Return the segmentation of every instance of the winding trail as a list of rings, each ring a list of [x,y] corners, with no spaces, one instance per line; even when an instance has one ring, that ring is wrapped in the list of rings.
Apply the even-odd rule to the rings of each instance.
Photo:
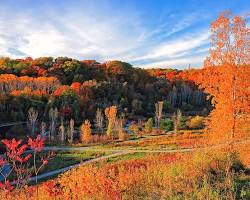
[[[76,164],[70,166],[55,170],[45,173],[42,174],[37,176],[38,177],[31,177],[29,180],[29,182],[32,182],[37,180],[35,179],[39,180],[56,175],[62,173],[71,169],[74,168],[85,165],[96,162],[107,159],[113,157],[124,155],[128,153],[129,152],[118,152],[120,153],[115,153],[113,154],[100,157],[92,159]]]
[[[102,148],[84,147],[46,147],[42,150],[45,151],[85,151],[102,152],[120,152],[137,153],[171,153],[184,152],[193,151],[197,149],[199,148],[191,148],[173,149],[161,149],[157,150],[143,149],[128,149],[130,148],[122,149],[108,149]]]
[[[93,148],[96,146],[88,147],[55,147],[57,146],[51,147],[46,147],[45,146],[44,151],[93,151],[110,152],[114,152],[116,153],[104,156],[89,160],[73,165],[60,169],[54,170],[37,176],[37,180],[40,180],[57,174],[62,173],[73,168],[75,168],[84,165],[96,162],[113,157],[129,154],[136,153],[181,153],[190,152],[198,150],[204,150],[220,148],[226,147],[229,144],[220,144],[212,146],[196,148],[176,149],[172,149],[156,150],[152,150],[132,149],[99,149]],[[234,143],[235,145],[238,144],[242,144],[250,142],[249,138],[248,140],[239,141]],[[32,177],[31,179],[30,177],[30,181],[35,181],[36,177]]]
[[[50,147],[52,148],[47,147],[46,146],[45,151],[53,150],[54,151],[73,151],[78,150],[82,151],[87,150],[93,151],[112,152],[117,152],[112,154],[96,158],[89,160],[76,164],[66,167],[48,172],[42,174],[37,176],[37,180],[41,180],[58,174],[62,173],[71,169],[74,168],[92,163],[98,162],[98,161],[107,159],[113,157],[115,157],[128,154],[137,153],[170,153],[185,152],[189,152],[193,150],[194,149],[189,149],[169,150],[129,150],[125,149],[121,150],[115,150],[109,149],[111,150],[96,149],[92,149],[88,147],[78,147],[74,148],[66,147]],[[36,179],[36,177],[32,177],[28,180],[31,182],[35,181]]]
[[[113,157],[115,157],[128,154],[139,153],[182,153],[195,151],[200,150],[206,150],[211,149],[222,148],[228,146],[228,143],[224,144],[221,144],[212,146],[204,147],[193,148],[171,149],[161,149],[157,150],[143,149],[128,149],[130,148],[122,149],[114,149],[96,148],[96,146],[84,147],[66,147],[50,146],[44,147],[43,151],[86,151],[107,152],[113,152],[113,154],[107,155],[81,162],[81,163],[76,164],[66,167],[48,172],[41,174],[36,177],[31,177],[28,182],[35,182],[36,180],[40,180],[59,174],[74,168],[92,163],[93,163]],[[234,143],[234,145],[238,144],[242,144],[250,142],[250,138],[246,140],[240,141]],[[25,152],[31,152],[31,150],[29,150]]]

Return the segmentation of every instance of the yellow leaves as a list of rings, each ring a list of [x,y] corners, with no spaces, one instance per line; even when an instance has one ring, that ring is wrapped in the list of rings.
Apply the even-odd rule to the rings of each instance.
[[[109,137],[113,137],[113,129],[115,122],[116,118],[117,110],[116,106],[110,106],[112,107],[107,107],[105,110],[105,114],[108,120],[107,135]]]

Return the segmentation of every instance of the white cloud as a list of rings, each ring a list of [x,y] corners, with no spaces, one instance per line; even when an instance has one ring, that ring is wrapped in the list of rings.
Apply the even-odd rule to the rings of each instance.
[[[146,55],[144,55],[140,57],[135,58],[134,61],[137,61],[149,59],[155,59],[163,57],[179,57],[184,55],[188,53],[187,52],[192,50],[200,46],[208,43],[210,35],[209,32],[204,32],[200,34],[192,34],[187,36],[183,36],[183,38],[178,38],[169,42],[162,44],[161,44],[153,49]]]
[[[47,14],[47,18],[45,19],[37,18],[33,15],[18,13],[10,15],[7,11],[0,12],[0,40],[0,56],[11,56],[18,57],[19,55],[12,54],[9,50],[11,48],[21,52],[25,55],[36,57],[49,55],[50,56],[58,56],[62,55],[75,57],[80,59],[87,58],[87,56],[95,56],[102,60],[115,57],[115,55],[122,54],[132,48],[136,47],[143,42],[141,38],[142,32],[140,25],[136,16],[127,17],[126,19],[122,19],[122,16],[117,16],[112,19],[105,19],[98,15],[92,16],[87,13],[83,15],[69,13],[65,12],[63,16],[58,13]],[[130,30],[125,28],[125,27],[130,28]]]
[[[204,56],[200,55],[201,56],[191,56],[174,59],[167,59],[160,61],[152,62],[147,64],[139,65],[136,67],[149,68],[154,68],[171,67],[180,68],[181,65],[183,67],[181,68],[186,68],[190,65],[189,64],[193,67],[201,67],[204,59]]]
[[[0,11],[0,56],[21,57],[30,56],[34,57],[47,56],[67,56],[79,59],[96,59],[102,62],[111,59],[116,59],[125,61],[135,63],[135,66],[168,65],[174,66],[197,62],[198,58],[191,60],[187,58],[191,51],[207,43],[210,34],[205,32],[182,35],[167,42],[161,43],[153,38],[157,35],[160,37],[166,37],[184,29],[192,24],[193,18],[191,17],[172,25],[172,28],[168,29],[168,23],[159,25],[154,31],[143,24],[143,20],[135,13],[131,13],[125,17],[116,13],[113,18],[98,13],[94,15],[86,10],[73,12],[69,10],[62,13],[54,12],[56,11],[44,13],[38,16],[31,13],[23,12],[10,13],[7,8]],[[144,65],[137,63],[146,63]],[[168,60],[170,56],[172,60]]]

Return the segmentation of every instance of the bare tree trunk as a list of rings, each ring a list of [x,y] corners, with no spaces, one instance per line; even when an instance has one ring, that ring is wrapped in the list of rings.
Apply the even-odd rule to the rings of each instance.
[[[65,141],[65,128],[63,122],[63,120],[61,120],[61,124],[59,128],[59,134],[60,140],[63,144]]]
[[[40,131],[41,137],[44,138],[45,137],[46,129],[46,123],[45,122],[41,122]]]
[[[181,111],[178,109],[174,114],[172,118],[174,123],[174,131],[176,135],[178,132],[178,128],[180,124],[180,122],[182,115]]]
[[[103,133],[103,125],[104,117],[102,113],[101,109],[98,108],[96,112],[96,116],[95,123],[96,127],[98,130],[99,131],[102,133]]]
[[[58,116],[58,112],[57,108],[53,109],[52,107],[49,112],[49,116],[51,121],[50,128],[49,140],[54,140],[56,129],[56,124]]]
[[[157,101],[159,102],[155,103],[155,122],[158,129],[159,129],[160,123],[162,116],[163,105],[163,101]]]
[[[36,123],[38,115],[37,109],[36,111],[33,107],[29,109],[28,112],[28,123],[31,127],[31,135],[34,135],[36,126]]]
[[[72,144],[73,143],[73,139],[74,127],[74,120],[72,119],[70,119],[68,130],[68,142]]]

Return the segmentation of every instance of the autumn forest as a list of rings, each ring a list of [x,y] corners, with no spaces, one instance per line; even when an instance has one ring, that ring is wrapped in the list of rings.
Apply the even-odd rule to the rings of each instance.
[[[149,68],[137,67],[127,62],[116,60],[103,61],[78,59],[67,57],[29,57],[17,58],[4,56],[0,57],[0,152],[0,199],[33,199],[41,200],[52,199],[59,200],[70,199],[74,200],[96,199],[100,200],[113,199],[135,200],[140,199],[178,199],[217,200],[250,199],[250,51],[250,29],[247,22],[248,18],[225,11],[220,13],[210,24],[210,46],[208,54],[203,60],[203,65],[179,69],[165,67],[157,68],[153,67]]]

